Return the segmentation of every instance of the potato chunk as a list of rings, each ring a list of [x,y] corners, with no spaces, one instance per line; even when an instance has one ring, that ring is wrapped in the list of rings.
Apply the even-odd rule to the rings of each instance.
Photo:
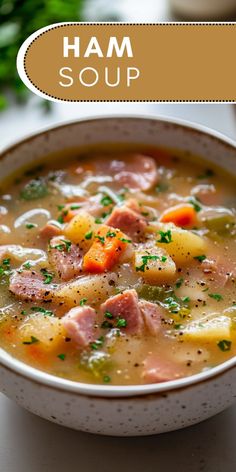
[[[25,345],[33,343],[37,343],[42,348],[47,351],[53,351],[58,348],[63,340],[63,338],[66,334],[65,330],[59,318],[44,315],[39,313],[33,315],[29,318],[24,321],[19,330],[20,339]]]
[[[144,280],[151,284],[155,284],[168,282],[172,280],[175,276],[176,272],[176,267],[174,262],[165,250],[160,248],[154,247],[135,251],[134,258],[134,265],[136,272],[142,276]]]
[[[164,248],[173,259],[176,264],[179,265],[185,264],[193,260],[194,257],[205,254],[207,249],[207,245],[205,240],[201,237],[188,230],[184,230],[172,224],[159,225],[159,231],[157,231],[157,245],[162,248]],[[163,233],[169,235],[169,238],[162,237]],[[161,240],[166,240],[166,242],[161,242]]]
[[[230,329],[231,331],[231,321],[229,317],[225,316],[219,316],[221,315],[210,318],[212,319],[207,318],[201,319],[190,324],[183,330],[183,337],[191,341],[216,342],[222,340],[229,340],[231,337]]]
[[[72,307],[78,305],[81,299],[86,298],[88,304],[93,305],[99,302],[100,303],[110,296],[114,291],[114,287],[117,281],[117,277],[115,273],[104,273],[106,274],[92,275],[80,277],[73,281],[63,285],[55,291],[55,298],[65,303],[67,306]]]
[[[81,210],[78,214],[73,217],[71,221],[67,224],[64,230],[65,236],[75,244],[79,244],[82,249],[88,250],[93,240],[93,233],[95,229],[95,222],[94,217],[85,211]]]

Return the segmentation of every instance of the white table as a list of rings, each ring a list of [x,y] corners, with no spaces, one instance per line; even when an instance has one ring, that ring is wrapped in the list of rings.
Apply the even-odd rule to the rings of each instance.
[[[236,472],[236,449],[235,445],[236,429],[236,406],[201,424],[184,430],[159,436],[123,439],[93,436],[60,427],[39,418],[23,410],[0,394],[0,472],[61,472],[68,471],[99,472],[128,472],[132,471],[139,472]],[[55,104],[52,114],[44,115],[37,107],[37,99],[33,99],[25,109],[13,107],[0,116],[0,150],[22,136],[43,128],[48,125],[84,116],[117,113],[137,113],[166,116],[172,116],[200,123],[221,131],[236,140],[236,112],[232,106],[226,105],[124,104]],[[155,21],[169,19],[164,0],[120,0],[119,7],[126,21]],[[90,18],[94,11],[92,7],[90,11]],[[105,0],[99,0],[103,5]],[[145,2],[145,12],[142,6]]]

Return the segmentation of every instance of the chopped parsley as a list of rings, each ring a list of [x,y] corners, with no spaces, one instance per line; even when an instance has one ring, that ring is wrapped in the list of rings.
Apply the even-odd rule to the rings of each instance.
[[[128,243],[132,243],[132,240],[128,239],[121,237],[123,238],[118,238],[121,242]]]
[[[109,383],[111,381],[111,377],[108,375],[104,375],[103,380],[104,383]]]
[[[66,357],[66,354],[62,353],[60,354],[57,355],[57,356],[60,360],[64,361]]]
[[[116,234],[118,233],[114,232],[113,232],[109,230],[106,235],[106,237],[110,237],[111,238],[116,237]]]
[[[63,205],[57,205],[58,210],[61,211],[65,208],[65,205],[61,204]]]
[[[94,237],[97,238],[103,246],[105,243],[105,237],[97,235]]]
[[[97,218],[99,217],[95,218],[95,223],[97,224],[101,224],[102,222],[102,218]]]
[[[46,270],[48,269],[42,268],[40,271],[44,277],[44,282],[42,283],[46,284],[50,284],[52,281],[54,276],[55,275],[51,273]]]
[[[206,255],[198,255],[200,256],[195,256],[194,259],[199,261],[200,262],[204,262],[202,261],[206,260]]]
[[[102,196],[100,203],[104,206],[108,206],[112,204],[113,204],[113,200],[108,196],[104,196],[103,198]]]
[[[31,267],[31,263],[28,261],[24,263],[23,266],[25,269],[30,269]]]
[[[9,276],[11,274],[10,259],[11,258],[5,258],[5,260],[4,258],[0,267],[0,276],[1,278],[5,276]]]
[[[63,243],[62,244],[58,244],[54,246],[50,246],[51,249],[56,249],[61,252],[66,251],[64,252],[69,252],[71,248],[71,244],[73,244],[68,240],[61,239],[59,240]]]
[[[183,278],[179,278],[176,282],[175,286],[176,286],[177,289],[181,287],[184,281],[184,279]]]
[[[160,238],[161,239],[157,240],[157,242],[162,243],[168,244],[168,243],[172,242],[172,235],[171,230],[169,230],[165,232],[163,231],[158,231],[159,236],[160,234]]]
[[[37,227],[37,225],[32,223],[26,223],[25,227],[28,229],[32,229]]]
[[[145,256],[141,256],[142,262],[142,264],[138,267],[136,267],[136,271],[144,272],[149,260],[155,260],[153,261],[160,260],[162,262],[166,262],[167,259],[166,256],[161,256],[161,257],[157,255],[143,255]]]
[[[29,337],[32,338],[28,341],[23,341],[24,346],[25,345],[29,345],[39,342],[39,340],[34,336]]]
[[[104,317],[109,319],[113,319],[113,314],[111,312],[107,311],[106,311],[104,315]]]
[[[104,343],[104,336],[100,336],[98,339],[93,342],[90,343],[90,345],[91,349],[96,350],[98,350],[100,346],[101,347],[102,347]]]
[[[42,307],[34,306],[36,307],[31,307],[31,311],[36,312],[38,312],[44,314],[46,316],[54,316],[54,315],[53,311],[45,309]]]
[[[231,346],[232,342],[228,340],[222,340],[218,342],[217,345],[221,351],[225,352],[230,350],[231,348]]]
[[[85,234],[85,238],[86,240],[90,240],[91,239],[93,235],[93,231],[90,231]]]
[[[219,302],[219,301],[223,300],[223,296],[217,293],[212,293],[207,295],[209,296],[209,297]]]
[[[195,197],[191,197],[188,201],[193,207],[196,212],[200,212],[202,208],[200,204],[199,203],[198,199]]]
[[[81,205],[76,204],[72,204],[70,207],[70,209],[73,210],[71,211],[76,210],[81,208]]]
[[[85,305],[87,301],[87,298],[82,298],[79,303],[79,304],[81,307]]]
[[[127,326],[127,321],[123,318],[117,318],[116,323],[116,327],[119,328],[123,328]]]

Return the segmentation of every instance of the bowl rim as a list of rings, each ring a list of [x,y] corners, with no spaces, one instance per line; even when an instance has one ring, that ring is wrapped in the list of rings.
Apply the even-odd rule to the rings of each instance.
[[[4,349],[0,348],[0,366],[11,372],[35,383],[46,386],[55,390],[67,392],[78,395],[107,398],[112,397],[134,397],[155,394],[162,394],[186,388],[208,381],[223,374],[232,369],[236,366],[236,356],[208,370],[191,376],[165,382],[136,385],[114,385],[92,384],[78,382],[55,376],[35,368],[15,358]],[[24,138],[16,140],[13,144],[5,146],[0,153],[0,159],[3,159],[5,155],[9,154],[22,145],[33,140],[38,137],[52,131],[72,126],[77,124],[90,123],[98,121],[115,120],[129,120],[162,122],[164,124],[169,124],[175,127],[205,135],[236,151],[236,141],[220,132],[212,129],[206,126],[185,120],[170,117],[156,116],[145,114],[109,114],[107,115],[97,115],[68,121],[58,124],[47,126],[39,131],[31,133]]]

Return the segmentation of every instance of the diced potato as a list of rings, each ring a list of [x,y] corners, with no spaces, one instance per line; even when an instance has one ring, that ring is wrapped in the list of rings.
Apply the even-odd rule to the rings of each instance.
[[[114,292],[114,287],[117,281],[117,275],[114,273],[108,273],[104,274],[94,275],[89,276],[81,277],[73,281],[66,284],[62,285],[55,291],[55,298],[59,301],[61,301],[67,304],[67,306],[72,307],[78,305],[81,299],[86,298],[88,304],[93,305],[97,303],[101,303]]]
[[[44,315],[40,313],[37,313],[24,321],[19,330],[20,339],[22,343],[26,343],[33,344],[34,342],[42,348],[47,351],[53,351],[57,349],[63,341],[63,338],[66,334],[65,330],[59,318]]]
[[[230,329],[231,331],[231,321],[229,317],[225,316],[216,316],[216,317],[209,319],[204,318],[194,322],[188,325],[183,331],[183,337],[190,341],[216,342],[222,340],[229,340],[231,337]]]
[[[168,282],[172,280],[176,273],[176,267],[174,262],[165,250],[157,247],[145,249],[135,251],[134,258],[134,266],[136,271],[143,279],[151,284],[155,284]]]
[[[76,244],[79,244],[81,248],[88,250],[93,240],[93,236],[91,232],[93,233],[96,228],[94,217],[87,212],[81,210],[78,214],[73,217],[71,221],[67,224],[64,230],[65,236],[71,241]]]
[[[166,243],[162,243],[158,242],[157,245],[162,248],[164,248],[173,259],[176,264],[179,265],[185,264],[193,260],[194,257],[202,255],[206,253],[207,247],[206,241],[201,237],[188,230],[184,230],[172,224],[165,224],[159,226],[159,231],[163,231],[165,233],[170,231],[171,237],[171,242]],[[157,239],[160,240],[161,238],[161,234],[157,233]]]

